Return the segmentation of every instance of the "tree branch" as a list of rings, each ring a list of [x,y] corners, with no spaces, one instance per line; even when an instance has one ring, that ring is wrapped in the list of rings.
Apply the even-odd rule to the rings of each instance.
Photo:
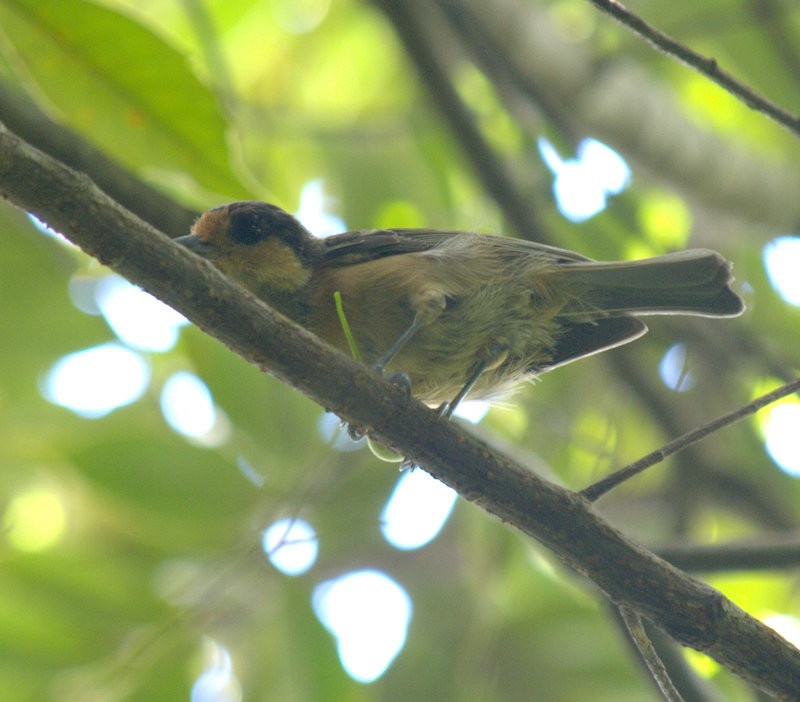
[[[612,17],[632,31],[666,54],[693,68],[710,79],[749,107],[769,117],[795,135],[800,135],[800,119],[768,100],[721,68],[715,59],[703,56],[657,29],[629,10],[616,0],[588,0],[602,12]]]
[[[747,471],[736,471],[698,444],[687,447],[675,455],[675,465],[669,476],[673,484],[667,491],[675,493],[673,499],[693,502],[702,495],[705,505],[710,500],[721,506],[772,530],[794,530],[797,523],[793,508],[786,499],[785,491],[776,490],[771,482],[748,478]],[[634,361],[630,354],[624,352],[606,355],[605,359],[620,379],[627,383],[665,435],[679,436],[687,432],[686,428],[700,421],[699,416],[686,417],[684,412],[676,412],[674,402],[657,391],[653,379],[653,374]],[[736,354],[731,354],[726,346],[726,338],[705,326],[696,324],[689,327],[692,334],[700,334],[709,358],[716,358],[715,369],[724,375],[730,363],[721,359],[733,358],[733,367],[740,368],[748,350],[750,361],[762,358],[758,349],[736,349]],[[675,504],[682,520],[688,516],[685,512],[687,505]],[[688,332],[675,329],[673,337],[686,336]],[[792,372],[785,376],[786,381],[794,377]],[[774,364],[764,363],[770,371]],[[685,526],[676,525],[679,531]],[[668,329],[674,325],[667,324]]]
[[[714,420],[688,431],[659,448],[582,490],[580,494],[590,501],[594,501],[619,485],[676,453],[712,434],[755,413],[766,406],[800,390],[800,377]]]
[[[800,539],[797,533],[778,533],[773,535],[761,535],[752,541],[737,543],[723,543],[704,545],[690,544],[677,544],[660,546],[654,549],[658,555],[680,568],[693,572],[719,572],[764,569],[796,569],[800,564]]]
[[[257,367],[280,378],[347,421],[370,428],[376,438],[403,453],[469,500],[552,549],[566,564],[592,580],[618,605],[624,605],[650,620],[683,644],[701,650],[760,689],[790,700],[800,685],[800,653],[770,628],[750,616],[717,591],[682,572],[630,540],[593,512],[587,500],[543,479],[449,423],[361,365],[334,350],[222,276],[216,269],[173,243],[112,200],[87,178],[31,147],[0,124],[0,194],[64,234],[85,251],[174,308]]]
[[[430,4],[451,8],[447,16],[459,15],[461,24],[468,23],[474,33],[487,38],[483,49],[490,43],[502,47],[502,56],[488,63],[482,55],[472,51],[493,85],[517,85],[520,100],[527,96],[527,106],[541,112],[541,94],[547,95],[547,114],[556,116],[557,126],[568,125],[571,132],[599,138],[624,155],[626,159],[650,170],[679,190],[687,200],[760,225],[781,228],[794,225],[800,214],[800,202],[794,196],[800,186],[794,167],[769,160],[738,141],[699,127],[687,117],[672,91],[620,54],[598,58],[589,42],[566,41],[545,5],[521,0],[438,0],[434,3],[413,2],[393,3],[382,0],[382,4],[407,5],[410,13]],[[725,178],[709,178],[708,173],[725,173]],[[501,99],[509,91],[499,91]]]

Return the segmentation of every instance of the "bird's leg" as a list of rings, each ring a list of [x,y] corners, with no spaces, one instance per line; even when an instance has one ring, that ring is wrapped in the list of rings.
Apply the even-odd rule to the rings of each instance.
[[[425,326],[425,323],[418,314],[412,323],[395,341],[379,359],[374,363],[373,368],[382,375],[385,368],[396,356],[421,327]]]
[[[476,362],[471,369],[463,386],[452,401],[443,403],[437,410],[438,415],[444,419],[449,420],[459,405],[473,388],[483,373],[503,363],[507,357],[508,351],[508,344],[504,341],[496,341],[491,343],[486,347],[485,352]],[[404,458],[399,470],[413,470],[418,466],[412,461]]]
[[[487,346],[484,353],[476,362],[471,369],[463,386],[452,401],[443,403],[438,409],[438,415],[449,420],[459,405],[474,387],[484,372],[501,364],[506,359],[508,352],[508,344],[504,341],[494,341]]]
[[[383,375],[384,370],[420,329],[435,321],[446,307],[446,295],[440,288],[428,287],[423,289],[413,296],[410,302],[415,315],[411,325],[397,338],[377,361],[372,366],[379,374]],[[410,397],[412,393],[411,382],[407,374],[403,372],[397,372],[387,378],[390,382],[404,389]],[[365,432],[362,428],[348,425],[348,433],[352,439],[357,440],[364,436]]]
[[[399,336],[376,362],[372,367],[381,374],[385,368],[400,352],[419,330],[435,321],[445,309],[446,303],[446,296],[443,290],[433,287],[427,287],[420,291],[410,299],[412,308],[415,314],[413,321],[409,327]]]

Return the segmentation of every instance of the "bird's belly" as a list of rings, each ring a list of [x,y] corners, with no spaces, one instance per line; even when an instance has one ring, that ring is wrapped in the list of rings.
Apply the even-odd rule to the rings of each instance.
[[[496,398],[507,394],[513,386],[529,375],[529,368],[539,365],[550,356],[555,325],[553,321],[528,315],[523,317],[506,313],[482,324],[465,323],[461,320],[443,317],[418,333],[388,367],[389,372],[404,372],[410,378],[413,394],[420,400],[433,406],[453,400],[479,363],[486,363],[487,367],[469,394],[470,399]]]
[[[478,363],[488,361],[488,370],[479,379],[469,397],[475,399],[502,395],[529,373],[528,368],[543,364],[551,354],[557,330],[556,316],[560,308],[532,304],[530,281],[502,280],[476,286],[465,294],[448,299],[448,304],[436,319],[418,330],[386,368],[387,373],[401,372],[408,375],[414,396],[432,406],[451,401],[462,388]],[[376,285],[354,289],[351,278],[336,283],[341,292],[345,316],[364,364],[374,364],[414,322],[414,312],[409,301],[411,294],[397,294],[398,286]],[[349,346],[340,320],[333,306],[332,295],[326,296],[332,301],[324,303],[328,311],[311,319],[312,331],[349,354]],[[323,310],[322,295],[312,309]]]
[[[557,326],[552,315],[540,315],[529,304],[486,310],[484,306],[472,307],[469,298],[451,310],[447,310],[433,322],[419,329],[386,368],[387,373],[401,372],[408,376],[414,396],[432,406],[451,401],[461,390],[478,363],[485,362],[488,366],[468,396],[472,399],[499,397],[508,393],[512,386],[529,375],[529,368],[541,365],[551,356]],[[387,325],[386,320],[364,320],[353,327],[353,333],[366,364],[374,363],[414,321],[412,315],[398,312],[395,323]]]

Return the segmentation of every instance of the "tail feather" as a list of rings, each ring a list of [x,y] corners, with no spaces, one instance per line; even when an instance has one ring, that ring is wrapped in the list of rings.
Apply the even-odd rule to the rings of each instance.
[[[608,313],[655,314],[679,313],[715,317],[730,317],[740,315],[744,309],[743,300],[728,286],[732,280],[730,263],[717,253],[711,250],[695,249],[632,262],[581,262],[564,264],[562,270],[585,290],[580,294],[581,300],[588,300],[591,305]]]

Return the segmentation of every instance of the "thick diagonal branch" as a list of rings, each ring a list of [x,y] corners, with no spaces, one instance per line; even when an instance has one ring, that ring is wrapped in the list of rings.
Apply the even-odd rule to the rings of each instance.
[[[335,351],[224,278],[218,271],[175,244],[110,199],[87,178],[33,148],[0,125],[0,194],[54,227],[94,257],[169,304],[251,363],[287,382],[349,422],[367,427],[382,441],[403,453],[468,499],[552,549],[569,566],[589,578],[613,600],[647,618],[682,643],[705,652],[755,686],[784,699],[792,699],[800,687],[800,653],[774,631],[747,614],[720,593],[680,571],[633,542],[592,511],[591,505],[577,494],[550,483],[447,422],[359,364]]]

